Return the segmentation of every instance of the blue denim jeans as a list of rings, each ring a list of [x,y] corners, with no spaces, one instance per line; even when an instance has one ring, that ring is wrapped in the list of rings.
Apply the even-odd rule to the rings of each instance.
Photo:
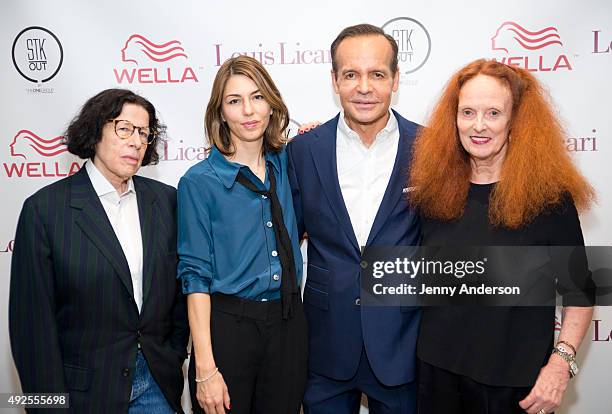
[[[133,381],[128,413],[131,414],[171,414],[175,412],[168,403],[160,388],[154,379],[150,371],[146,360],[140,349],[138,350],[136,362],[135,373]]]

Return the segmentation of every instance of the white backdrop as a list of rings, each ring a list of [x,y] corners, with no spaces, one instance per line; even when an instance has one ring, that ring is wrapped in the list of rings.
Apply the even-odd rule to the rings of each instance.
[[[610,115],[612,60],[612,3],[607,0],[561,1],[556,0],[497,2],[474,0],[465,5],[454,1],[309,1],[305,3],[274,1],[245,2],[129,1],[108,0],[104,2],[5,0],[0,4],[0,89],[4,100],[0,117],[0,213],[0,301],[3,305],[0,320],[0,392],[20,391],[10,352],[6,314],[12,244],[16,223],[23,200],[39,188],[77,169],[82,162],[65,153],[59,139],[67,124],[87,98],[108,87],[129,87],[154,102],[168,128],[169,140],[163,149],[164,159],[158,166],[142,168],[141,174],[175,185],[185,170],[203,157],[203,113],[218,65],[234,53],[247,54],[262,60],[276,81],[289,108],[295,133],[295,122],[329,119],[340,110],[330,82],[329,44],[343,27],[366,21],[383,27],[397,40],[400,47],[401,86],[392,104],[406,117],[422,124],[450,73],[472,60],[480,57],[494,58],[532,69],[549,90],[568,131],[568,149],[598,192],[598,204],[581,218],[587,245],[612,245],[612,174],[609,165],[612,154],[612,122]],[[608,392],[612,362],[612,309],[599,308],[580,352],[583,371],[571,384],[561,413],[612,412],[612,393]]]

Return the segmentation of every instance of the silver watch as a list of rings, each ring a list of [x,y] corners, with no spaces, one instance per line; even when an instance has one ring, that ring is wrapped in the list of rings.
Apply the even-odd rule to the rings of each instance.
[[[577,366],[575,355],[566,351],[563,347],[555,347],[552,352],[558,355],[566,361],[569,365],[570,378],[577,375],[579,371],[578,364]]]

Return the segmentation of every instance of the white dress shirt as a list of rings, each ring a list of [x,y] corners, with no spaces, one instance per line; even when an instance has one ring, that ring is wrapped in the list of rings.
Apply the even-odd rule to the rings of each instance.
[[[132,178],[128,179],[128,189],[120,196],[116,190],[91,161],[88,161],[85,167],[95,191],[98,196],[122,248],[128,264],[131,276],[135,301],[140,312],[142,307],[143,299],[143,253],[141,232],[137,199]]]
[[[358,134],[350,129],[344,118],[344,113],[340,114],[337,130],[336,154],[337,160],[337,172],[340,187],[355,235],[360,246],[365,246],[375,218],[385,193],[394,165],[398,148],[399,138],[399,130],[397,120],[391,111],[386,125],[377,135],[372,145],[368,148],[363,144]]]

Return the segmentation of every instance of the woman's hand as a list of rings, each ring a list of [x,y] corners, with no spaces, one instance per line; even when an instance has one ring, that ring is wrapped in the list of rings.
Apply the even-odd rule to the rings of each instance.
[[[222,375],[220,372],[216,372],[211,378],[203,382],[197,383],[197,389],[196,396],[199,404],[207,414],[225,414],[230,408],[230,399],[227,386],[226,385]]]
[[[562,399],[570,378],[568,363],[557,355],[553,354],[550,358],[548,364],[541,369],[535,384],[528,396],[518,403],[528,414],[537,414],[543,409],[545,413],[551,413],[560,406]]]
[[[303,124],[301,124],[298,130],[298,134],[303,134],[306,132],[310,131],[310,130],[315,128],[321,124],[321,122],[317,121],[314,121]]]
[[[196,292],[188,295],[187,299],[189,323],[193,342],[193,346],[196,363],[196,378],[203,380],[196,383],[196,397],[199,404],[206,414],[223,414],[230,409],[230,399],[227,387],[221,373],[217,369],[212,350],[210,327],[211,303],[209,294]]]

